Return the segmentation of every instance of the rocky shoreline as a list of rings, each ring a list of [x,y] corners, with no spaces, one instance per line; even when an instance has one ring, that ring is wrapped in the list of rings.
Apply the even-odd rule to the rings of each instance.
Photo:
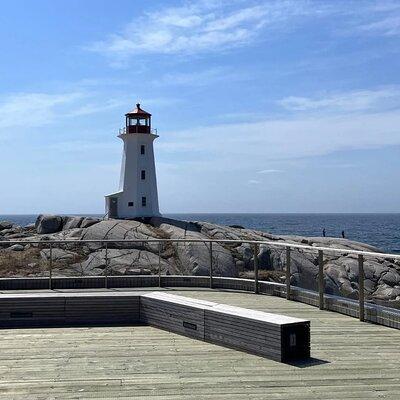
[[[157,217],[142,222],[133,220],[104,220],[88,217],[67,217],[51,215],[40,215],[35,223],[24,227],[18,226],[6,221],[0,221],[0,241],[7,241],[0,246],[0,277],[43,276],[47,274],[50,254],[47,241],[71,239],[79,240],[90,239],[97,240],[146,239],[205,239],[266,240],[281,243],[303,244],[312,246],[335,247],[351,250],[381,252],[376,247],[344,239],[333,238],[274,235],[237,226],[229,227],[199,221],[189,222]],[[61,276],[88,275],[104,275],[106,264],[105,248],[96,243],[84,244],[63,243],[53,247],[53,274]],[[400,308],[400,264],[399,260],[365,257],[365,286],[367,300]],[[108,273],[114,275],[158,273],[159,247],[157,243],[113,243],[108,245]],[[209,249],[204,243],[167,243],[162,246],[160,263],[162,274],[209,275]],[[334,255],[326,253],[324,263],[326,293],[358,299],[358,259],[352,254]],[[246,243],[222,244],[214,243],[213,248],[214,275],[230,277],[252,277],[254,257],[252,247]],[[292,250],[291,284],[308,289],[317,290],[318,261],[316,252],[299,250]],[[285,248],[261,244],[257,255],[261,279],[284,282]],[[30,240],[38,240],[44,244],[35,245],[23,243]],[[8,244],[7,240],[18,242]]]

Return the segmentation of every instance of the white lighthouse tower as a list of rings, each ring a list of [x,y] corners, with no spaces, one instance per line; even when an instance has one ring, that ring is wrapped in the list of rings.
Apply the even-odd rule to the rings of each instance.
[[[105,196],[106,202],[106,215],[110,218],[134,218],[160,216],[159,209],[154,155],[153,142],[159,135],[154,134],[151,125],[151,114],[141,109],[140,104],[136,104],[136,108],[125,115],[125,128],[120,130],[118,137],[122,139],[124,143],[120,179],[119,190],[115,193]]]

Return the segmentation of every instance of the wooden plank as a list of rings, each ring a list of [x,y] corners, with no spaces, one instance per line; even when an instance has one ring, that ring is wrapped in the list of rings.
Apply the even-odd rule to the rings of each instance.
[[[171,297],[159,296],[153,294],[141,296],[140,303],[140,317],[142,322],[154,326],[181,334],[199,339],[204,340],[204,308],[194,301],[177,298],[178,296]]]
[[[82,323],[86,323],[90,324],[95,323],[136,323],[140,321],[140,297],[136,295],[125,296],[107,297],[93,295],[89,297],[67,297],[65,303],[65,319],[67,324]]]

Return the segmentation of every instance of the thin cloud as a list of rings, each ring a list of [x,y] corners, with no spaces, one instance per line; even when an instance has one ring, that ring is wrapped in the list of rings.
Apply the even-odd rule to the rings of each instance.
[[[235,72],[228,68],[224,67],[217,67],[198,71],[188,72],[167,73],[160,78],[153,81],[152,83],[157,86],[166,86],[170,85],[181,86],[188,86],[199,87],[226,81],[245,81],[251,79],[248,75],[241,73]]]
[[[270,174],[279,173],[283,172],[283,170],[273,169],[263,169],[265,170],[261,170],[256,173],[261,174]]]
[[[110,34],[102,40],[86,45],[85,49],[109,57],[111,64],[117,67],[123,67],[132,56],[143,55],[184,55],[203,54],[223,51],[251,44],[260,40],[273,40],[279,33],[297,30],[300,25],[319,18],[332,17],[339,17],[341,22],[330,31],[334,35],[359,35],[370,34],[392,36],[400,34],[400,7],[392,2],[367,3],[362,6],[357,2],[326,2],[301,0],[273,1],[252,0],[247,2],[239,1],[230,2],[226,1],[213,2],[209,1],[188,1],[179,6],[167,6],[152,12],[146,12],[135,16],[134,20],[118,32]]]
[[[0,96],[0,132],[10,128],[35,128],[50,125],[63,119],[82,117],[84,116],[108,112],[115,109],[122,109],[132,106],[136,99],[131,99],[131,104],[127,104],[126,96],[111,98],[94,90],[83,90],[78,82],[77,86],[82,90],[66,92],[62,91],[58,93],[48,93],[42,92],[9,94]],[[146,104],[151,105],[156,105],[173,104],[178,100],[159,98],[146,99]],[[21,115],[28,115],[28,118],[21,118]]]
[[[386,18],[373,22],[364,24],[359,26],[358,29],[361,32],[363,32],[376,35],[377,34],[385,36],[396,36],[400,35],[400,15],[395,16]]]
[[[109,153],[116,153],[120,151],[120,144],[114,140],[111,140],[107,142],[99,142],[79,140],[68,140],[70,141],[57,142],[46,145],[46,149],[64,153],[89,153],[95,151],[106,151]]]
[[[173,154],[185,156],[180,161],[177,157],[177,163],[184,164],[187,160],[204,155],[209,156],[205,166],[211,170],[242,169],[240,163],[232,165],[232,160],[247,160],[246,167],[258,170],[266,161],[287,160],[331,154],[337,151],[380,148],[387,146],[400,145],[400,110],[396,110],[359,114],[348,113],[289,117],[285,119],[270,119],[258,122],[237,124],[225,124],[194,128],[189,131],[171,132],[164,134],[169,140],[157,145],[161,155]]]
[[[317,97],[304,97],[290,96],[282,99],[278,103],[286,109],[293,111],[324,111],[347,112],[362,111],[376,109],[380,107],[387,108],[391,106],[400,106],[400,87],[395,86],[387,87],[370,90],[359,90],[340,93],[332,93]]]
[[[3,96],[0,100],[0,129],[15,127],[38,127],[52,123],[59,114],[58,111],[65,107],[69,107],[81,100],[85,97],[83,93],[76,92],[70,93],[53,94],[43,93],[19,93]],[[29,116],[22,118],[21,115]]]
[[[119,65],[133,55],[152,54],[171,54],[182,55],[216,52],[246,45],[258,39],[266,27],[277,29],[284,29],[289,27],[288,21],[293,22],[294,18],[320,14],[325,7],[315,4],[312,8],[307,1],[275,1],[265,2],[254,1],[243,7],[244,2],[218,2],[202,1],[198,2],[190,1],[179,7],[166,7],[156,12],[144,14],[125,27],[121,32],[112,34],[105,39],[86,46],[87,50],[103,54],[110,57],[114,65]]]
[[[356,168],[357,166],[356,164],[348,163],[338,163],[336,164],[325,164],[320,167],[326,168],[339,169],[349,169]]]
[[[325,98],[313,97],[303,101],[301,109],[292,114],[277,118],[265,118],[252,122],[216,124],[177,132],[166,132],[161,142],[156,145],[161,157],[173,157],[182,170],[187,167],[194,171],[231,171],[244,171],[243,163],[231,160],[246,160],[246,170],[253,169],[261,176],[265,174],[279,174],[281,170],[274,168],[262,168],[269,162],[283,162],[327,155],[340,151],[375,149],[393,146],[400,146],[400,103],[395,106],[400,91],[398,87],[372,89],[368,91],[349,92],[338,95],[329,95]],[[349,162],[330,166],[330,168],[344,169],[353,167]],[[192,159],[203,159],[201,165],[191,165]],[[356,108],[350,105],[352,101],[358,104]],[[362,101],[355,101],[362,97]]]
[[[346,17],[344,25],[337,27],[336,33],[343,34],[350,36],[368,35],[369,36],[398,36],[400,33],[400,3],[397,1],[387,1],[383,0],[375,2],[364,2],[361,7],[359,1],[351,3],[352,7],[347,7],[343,8],[342,13]]]

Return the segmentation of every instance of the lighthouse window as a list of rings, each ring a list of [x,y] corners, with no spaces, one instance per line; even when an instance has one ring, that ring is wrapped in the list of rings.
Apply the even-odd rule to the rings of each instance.
[[[145,153],[145,145],[141,145],[141,155],[144,155]]]
[[[142,206],[145,207],[146,207],[146,203],[147,201],[146,197],[143,196],[142,199]]]
[[[143,118],[130,118],[129,120],[129,124],[130,126],[139,125],[143,126],[147,125],[147,120]]]
[[[142,170],[141,173],[141,179],[144,180],[145,180],[145,174],[146,176],[145,171],[146,170]]]
[[[133,207],[134,203],[132,202],[128,202],[128,207]]]

